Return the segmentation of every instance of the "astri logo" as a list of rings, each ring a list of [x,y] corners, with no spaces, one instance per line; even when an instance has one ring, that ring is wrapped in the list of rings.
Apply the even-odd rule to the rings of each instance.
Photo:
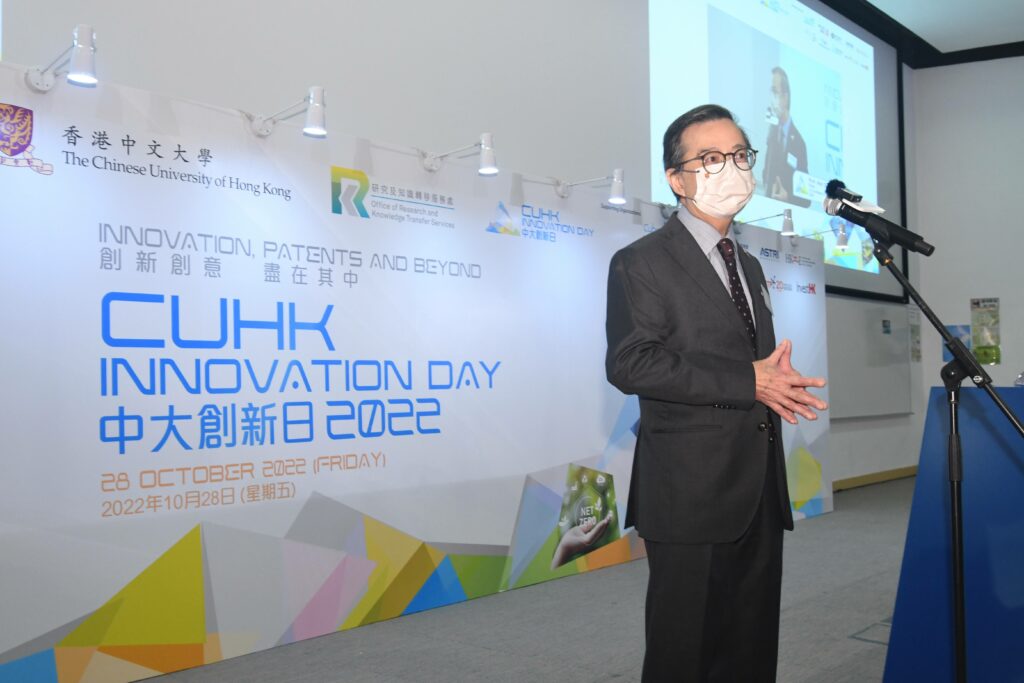
[[[520,230],[516,228],[509,213],[503,203],[500,200],[496,212],[495,220],[490,223],[486,229],[487,232],[498,234],[516,236],[521,236]]]
[[[31,143],[32,139],[34,118],[32,110],[14,105],[0,103],[0,156],[0,166],[4,166],[16,168],[29,168],[42,175],[51,175],[53,171],[53,166],[33,157],[31,153],[34,149]]]
[[[332,213],[337,214],[357,215],[363,218],[370,218],[363,201],[369,190],[369,178],[363,171],[341,167],[331,166],[331,183]]]
[[[779,253],[777,249],[762,247],[759,254],[761,258],[766,258],[774,260],[779,260]]]

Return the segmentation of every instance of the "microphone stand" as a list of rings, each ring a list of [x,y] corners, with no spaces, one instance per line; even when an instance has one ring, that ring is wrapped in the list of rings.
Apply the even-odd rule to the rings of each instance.
[[[1024,438],[1024,426],[991,385],[992,380],[981,365],[960,339],[953,336],[913,287],[900,269],[896,267],[888,248],[891,244],[879,238],[874,230],[866,227],[874,242],[874,254],[880,263],[886,266],[942,337],[954,358],[942,368],[941,375],[946,390],[949,409],[950,425],[948,440],[948,466],[951,500],[951,529],[954,595],[954,625],[956,682],[963,683],[967,682],[964,582],[964,562],[961,488],[963,475],[961,443],[958,424],[959,393],[962,381],[969,377],[975,385],[982,388]]]

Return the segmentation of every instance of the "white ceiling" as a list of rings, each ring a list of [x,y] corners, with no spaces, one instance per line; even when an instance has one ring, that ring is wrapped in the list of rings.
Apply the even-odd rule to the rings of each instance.
[[[947,52],[1024,41],[1024,0],[868,0],[875,6],[940,51]]]

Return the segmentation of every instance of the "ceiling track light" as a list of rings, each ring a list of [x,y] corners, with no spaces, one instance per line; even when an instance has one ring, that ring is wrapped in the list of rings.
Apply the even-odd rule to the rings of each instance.
[[[836,248],[837,248],[845,252],[848,248],[849,234],[844,223],[839,226],[838,234],[836,236]]]
[[[843,219],[835,216],[832,220],[837,222],[829,229],[798,236],[796,233],[789,235],[791,245],[796,246],[798,237],[813,239],[819,238],[824,235],[833,235],[836,239],[835,248],[844,253],[848,251],[849,247],[849,239],[853,232],[849,229],[854,226]]]
[[[49,92],[55,85],[57,76],[65,72],[61,70],[67,65],[66,78],[68,83],[81,87],[96,87],[98,80],[95,74],[95,35],[91,26],[86,24],[78,24],[74,30],[72,45],[65,49],[47,67],[35,67],[28,69],[25,75],[25,81],[29,88],[40,93]]]
[[[493,137],[491,133],[482,133],[478,142],[455,149],[441,154],[433,154],[422,150],[418,150],[425,170],[434,173],[438,171],[447,157],[463,152],[479,148],[479,157],[478,174],[482,176],[490,176],[497,175],[499,171],[496,161],[493,143]]]
[[[257,136],[263,138],[268,137],[273,131],[277,123],[305,113],[305,120],[302,131],[307,137],[322,139],[327,137],[325,114],[325,91],[323,87],[317,86],[311,86],[308,91],[306,98],[292,104],[278,112],[269,116],[254,115],[243,112],[250,123],[250,129]]]
[[[795,230],[792,215],[792,209],[785,209],[784,213],[782,229],[780,235],[786,237],[795,237],[797,234]]]
[[[627,201],[625,197],[624,186],[624,173],[623,169],[618,168],[613,170],[612,175],[571,182],[564,182],[555,178],[554,186],[556,194],[564,200],[570,196],[572,188],[579,185],[598,183],[611,180],[611,184],[607,203],[614,205],[624,205]]]

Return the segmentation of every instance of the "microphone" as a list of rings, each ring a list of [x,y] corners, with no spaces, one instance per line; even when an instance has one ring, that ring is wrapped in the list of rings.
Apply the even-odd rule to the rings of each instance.
[[[827,183],[825,191],[826,196],[830,198],[835,198],[847,200],[854,203],[860,203],[863,199],[862,195],[851,192],[842,181],[837,179],[832,179]]]
[[[823,201],[823,206],[827,214],[840,217],[865,228],[873,238],[888,245],[897,244],[908,250],[930,256],[934,251],[934,246],[925,241],[923,237],[875,214],[859,210],[847,203],[847,198],[839,195],[844,192],[847,196],[862,197],[845,189],[845,185],[838,179],[829,182],[826,188],[827,197]]]

